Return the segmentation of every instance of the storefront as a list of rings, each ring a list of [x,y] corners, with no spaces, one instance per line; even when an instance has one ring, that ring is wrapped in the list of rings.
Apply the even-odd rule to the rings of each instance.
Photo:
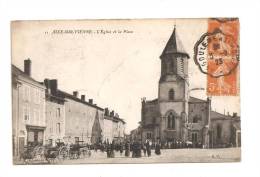
[[[45,127],[35,126],[27,126],[29,125],[26,126],[27,132],[27,145],[30,146],[43,145],[44,139],[44,133]]]

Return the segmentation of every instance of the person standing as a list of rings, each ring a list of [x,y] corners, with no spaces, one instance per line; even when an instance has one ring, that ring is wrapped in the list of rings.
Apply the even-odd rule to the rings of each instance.
[[[110,150],[111,147],[109,143],[106,144],[107,158],[110,158],[111,156],[111,148]]]
[[[129,157],[130,153],[130,143],[127,141],[125,144],[125,156],[128,157]]]
[[[144,156],[146,156],[146,146],[144,142],[142,145],[142,147]]]
[[[156,155],[160,155],[161,153],[161,145],[159,141],[158,141],[155,146],[155,153]]]
[[[97,152],[97,143],[94,143],[94,151]]]
[[[136,154],[136,157],[140,158],[141,156],[142,146],[141,141],[140,139],[137,143],[137,147],[136,152],[137,150]]]
[[[114,158],[115,156],[115,151],[114,153],[115,147],[115,141],[113,140],[111,144],[111,156],[109,157]]]
[[[148,157],[152,156],[151,155],[151,142],[148,140],[147,139],[146,145],[146,149]]]
[[[137,145],[135,140],[132,144],[132,158],[135,158],[136,156],[136,149],[137,149],[136,145]]]
[[[121,141],[119,145],[120,147],[120,156],[122,156],[123,152],[123,143]]]

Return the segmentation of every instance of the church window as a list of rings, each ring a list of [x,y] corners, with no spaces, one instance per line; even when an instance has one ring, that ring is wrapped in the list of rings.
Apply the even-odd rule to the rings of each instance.
[[[167,122],[168,128],[171,128],[171,119],[168,115],[167,121],[168,119],[168,124]]]
[[[175,129],[175,118],[173,114],[171,113],[170,113],[167,118],[168,122],[168,124],[167,124],[169,129]]]
[[[169,92],[169,100],[174,100],[174,98],[175,94],[173,89],[170,89]]]

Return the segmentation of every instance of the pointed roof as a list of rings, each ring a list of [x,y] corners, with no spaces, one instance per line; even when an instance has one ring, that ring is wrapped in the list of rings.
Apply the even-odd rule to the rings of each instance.
[[[173,32],[164,49],[160,57],[162,59],[163,56],[169,54],[182,54],[187,56],[188,59],[189,57],[189,56],[185,50],[183,46],[181,41],[179,39],[176,31],[176,27],[175,26]]]

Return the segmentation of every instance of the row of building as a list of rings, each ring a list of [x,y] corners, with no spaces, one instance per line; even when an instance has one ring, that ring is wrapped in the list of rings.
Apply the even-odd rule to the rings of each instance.
[[[104,109],[93,103],[93,99],[86,100],[86,96],[84,95],[79,96],[79,92],[75,91],[71,94],[58,89],[58,81],[55,79],[45,79],[44,82],[39,82],[31,77],[31,59],[24,60],[24,72],[12,64],[12,112],[13,134],[13,152],[14,156],[19,156],[20,153],[24,151],[24,146],[37,145],[50,145],[55,146],[56,142],[73,143],[79,142],[90,143],[94,143],[106,141],[121,140],[125,137],[125,121],[119,117],[119,115],[113,111],[111,111],[107,108]]]
[[[232,115],[225,115],[212,110],[211,105],[211,97],[204,100],[193,97],[190,96],[190,92],[200,88],[190,88],[189,82],[188,67],[189,54],[185,51],[181,42],[179,39],[175,28],[160,57],[161,61],[161,74],[158,86],[158,98],[151,100],[142,99],[141,119],[139,127],[131,131],[131,138],[142,140],[143,142],[147,139],[150,139],[154,141],[161,141],[162,143],[183,142],[192,143],[193,146],[198,147],[220,147],[241,146],[241,138],[240,117],[235,113]]]

